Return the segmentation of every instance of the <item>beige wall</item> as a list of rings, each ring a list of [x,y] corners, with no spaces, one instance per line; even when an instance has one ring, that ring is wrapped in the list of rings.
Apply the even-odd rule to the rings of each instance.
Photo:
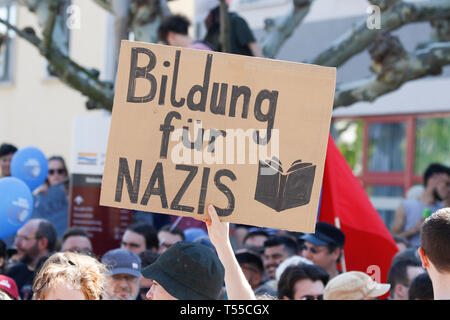
[[[13,81],[9,83],[0,83],[0,143],[9,142],[20,148],[28,146],[34,146],[42,150],[47,156],[62,155],[69,166],[72,147],[72,134],[73,120],[76,115],[88,114],[95,115],[102,111],[87,111],[85,107],[86,98],[76,91],[63,84],[56,78],[49,78],[46,74],[46,63],[44,58],[39,54],[38,50],[23,39],[16,38],[14,42],[13,73]],[[80,29],[71,30],[70,57],[85,68],[95,68],[101,71],[103,76],[108,47],[112,45],[106,40],[113,35],[107,27],[111,28],[111,15],[91,1],[81,0],[73,0],[73,4],[80,8]],[[28,11],[25,7],[19,6],[17,12],[17,23],[19,28],[30,26],[39,31],[36,16]],[[173,13],[182,13],[191,18],[194,14],[194,0],[176,0],[168,3]]]
[[[69,164],[72,141],[73,116],[87,113],[92,114],[100,112],[87,111],[85,107],[86,98],[74,90],[61,83],[58,79],[46,77],[46,62],[40,55],[36,48],[20,38],[16,38],[14,51],[13,82],[9,84],[0,84],[0,142],[10,142],[20,148],[31,145],[39,148],[48,156],[58,154],[63,156]],[[73,0],[73,4],[78,5],[80,9],[81,26],[79,30],[71,30],[71,40],[70,55],[77,62],[84,66],[101,70],[104,65],[106,28],[107,13],[91,1],[81,0]],[[17,21],[19,28],[32,25],[37,31],[37,18],[24,7],[20,6],[17,12]]]

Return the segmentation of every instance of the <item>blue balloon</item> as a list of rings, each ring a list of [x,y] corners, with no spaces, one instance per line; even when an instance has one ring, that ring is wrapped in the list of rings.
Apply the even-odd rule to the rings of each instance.
[[[16,233],[29,219],[33,210],[33,198],[32,193],[27,185],[22,181],[13,177],[0,178],[0,239],[6,238]]]
[[[31,191],[42,185],[45,181],[47,177],[48,171],[48,161],[46,157],[42,151],[37,148],[33,147],[27,147],[22,149],[21,149],[15,153],[11,161],[11,175],[23,181],[27,184]]]
[[[185,241],[192,242],[194,242],[197,238],[205,236],[208,236],[207,232],[204,229],[200,228],[189,228],[185,230],[184,229]]]

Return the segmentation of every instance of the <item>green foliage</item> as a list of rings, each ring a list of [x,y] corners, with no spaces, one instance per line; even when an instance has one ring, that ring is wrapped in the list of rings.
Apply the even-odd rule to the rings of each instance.
[[[416,140],[415,163],[415,174],[422,175],[429,164],[436,162],[450,166],[450,117],[444,118],[426,118],[418,119],[416,125]]]

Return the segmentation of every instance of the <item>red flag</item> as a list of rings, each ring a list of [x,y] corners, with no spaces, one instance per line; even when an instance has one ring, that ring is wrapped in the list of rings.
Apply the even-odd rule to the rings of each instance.
[[[325,222],[335,225],[335,218],[339,217],[341,229],[346,234],[346,242],[344,248],[344,257],[347,271],[360,271],[368,273],[377,282],[386,283],[388,273],[392,259],[398,249],[394,240],[377,211],[370,202],[369,198],[358,179],[354,175],[345,159],[338,149],[330,135],[328,144],[323,182],[319,221]]]

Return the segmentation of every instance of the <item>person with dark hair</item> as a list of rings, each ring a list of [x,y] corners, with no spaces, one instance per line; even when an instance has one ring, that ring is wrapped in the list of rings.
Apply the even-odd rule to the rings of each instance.
[[[48,169],[49,167],[47,178],[43,185],[42,185],[33,192],[34,196],[34,208],[32,214],[32,218],[42,218],[50,221],[54,226],[57,232],[58,238],[61,238],[67,228],[68,222],[69,198],[69,175],[67,167],[63,157],[59,156],[53,156],[48,159]]]
[[[252,289],[255,290],[261,285],[263,278],[264,272],[264,268],[262,260],[260,257],[259,253],[257,253],[247,249],[241,249],[236,251],[235,255],[238,262],[244,274]]]
[[[69,251],[70,252],[80,252],[89,254],[93,253],[92,243],[87,232],[83,227],[73,226],[66,230],[67,231],[63,234],[61,251],[65,252]]]
[[[434,300],[433,289],[432,282],[427,272],[424,272],[414,278],[409,289],[408,300]]]
[[[389,271],[388,276],[388,282],[391,286],[390,289],[390,300],[408,300],[408,293],[411,283],[414,278],[420,274],[424,273],[425,271],[421,266],[420,262],[415,259],[404,258],[400,258],[395,261],[392,265]]]
[[[329,276],[327,272],[318,266],[310,264],[302,264],[298,265],[287,267],[281,275],[278,285],[277,296],[278,294],[278,299],[289,300],[322,300],[324,289],[328,282]]]
[[[409,248],[410,248],[410,246],[409,242],[405,237],[398,235],[393,235],[393,238],[396,243],[397,246],[399,250],[399,252],[401,252]]]
[[[264,255],[263,261],[265,270],[270,279],[272,280],[276,279],[276,270],[279,264],[288,258],[292,256],[297,254],[297,243],[289,237],[281,236],[273,236],[264,242]]]
[[[173,46],[204,50],[212,50],[211,48],[201,41],[197,41],[193,39],[189,36],[188,31],[190,24],[189,20],[185,17],[181,15],[173,15],[167,17],[163,19],[159,27],[158,32],[159,39],[165,44]]]
[[[0,239],[0,274],[4,274],[6,270],[8,261],[7,247],[5,242],[4,241]]]
[[[306,234],[300,237],[304,242],[302,250],[302,256],[308,259],[328,272],[331,279],[338,275],[340,272],[337,267],[340,260],[345,242],[345,234],[338,228],[330,224],[323,222],[318,222],[316,225],[316,229],[314,234]]]
[[[158,240],[157,233],[154,227],[147,223],[142,222],[138,222],[130,225],[126,230],[122,237],[121,248],[123,249],[127,249],[136,254],[138,254],[146,250],[157,251],[159,246]]]
[[[19,289],[20,296],[24,300],[28,300],[32,298],[32,285],[37,264],[40,258],[54,251],[57,241],[57,234],[53,225],[50,221],[43,219],[30,219],[25,225],[18,230],[15,236],[15,243],[21,262],[15,265],[10,268],[7,275],[15,280]]]
[[[169,247],[177,242],[185,240],[185,236],[183,230],[171,224],[169,224],[162,227],[157,234],[159,242],[159,248],[158,253],[163,254]]]
[[[263,57],[262,49],[256,40],[253,33],[245,20],[235,12],[228,12],[229,22],[229,37],[230,53],[252,56]],[[197,5],[199,14],[199,22],[204,22],[207,28],[207,33],[204,39],[205,43],[209,45],[216,51],[223,51],[222,45],[220,41],[220,27],[221,23],[220,14],[220,4],[218,0],[199,0]]]
[[[257,252],[262,255],[264,251],[264,242],[269,239],[270,236],[268,232],[261,228],[249,228],[248,231],[243,240],[243,247],[249,249],[253,250]]]
[[[450,208],[442,208],[426,219],[421,229],[421,246],[418,250],[423,267],[426,269],[431,279],[433,286],[434,300],[450,299]]]
[[[141,265],[142,269],[143,269],[148,266],[155,262],[160,255],[160,254],[154,251],[149,250],[145,250],[139,254],[139,256],[141,260]],[[139,294],[137,298],[137,300],[148,300],[146,296],[151,287],[153,283],[152,279],[149,279],[145,278],[141,273],[140,280],[140,285]]]
[[[11,161],[14,154],[18,149],[13,145],[4,143],[0,145],[0,178],[5,177],[11,176],[10,167]]]
[[[442,200],[446,195],[442,194],[444,190],[440,187],[442,179],[448,179],[449,173],[449,168],[441,164],[435,163],[429,165],[424,174],[424,191],[418,199],[414,198],[403,200],[401,204],[395,212],[394,219],[391,229],[392,235],[399,235],[408,239],[411,246],[418,247],[420,246],[420,229],[423,222],[429,215],[443,207]]]

